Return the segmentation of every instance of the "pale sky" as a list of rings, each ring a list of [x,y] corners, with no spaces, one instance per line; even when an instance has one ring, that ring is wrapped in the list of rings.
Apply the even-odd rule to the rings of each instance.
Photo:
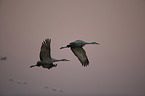
[[[0,56],[6,56],[8,60],[0,61],[0,96],[145,96],[145,0],[0,0]],[[47,38],[52,39],[51,46],[51,53],[53,58],[60,59],[64,58],[70,60],[70,62],[57,62],[58,66],[49,70],[45,69],[41,67],[29,68],[31,65],[36,64],[39,59],[39,54],[42,41]],[[78,40],[79,39],[88,42],[96,41],[100,43],[100,45],[87,45],[83,48],[85,49],[90,62],[89,67],[83,67],[79,61],[71,51],[70,49],[59,50],[59,48],[66,45],[72,41]],[[59,92],[58,89],[63,90],[63,92]],[[22,84],[22,82],[27,82],[27,84]],[[56,87],[57,91],[52,90]]]

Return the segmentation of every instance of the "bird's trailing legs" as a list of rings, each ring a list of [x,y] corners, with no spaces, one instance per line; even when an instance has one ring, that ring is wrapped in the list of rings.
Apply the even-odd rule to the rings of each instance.
[[[69,48],[67,46],[66,47],[62,47],[59,49]]]
[[[37,66],[38,65],[31,65],[30,68]]]
[[[64,47],[59,48],[61,49],[68,48],[72,46],[68,45]]]

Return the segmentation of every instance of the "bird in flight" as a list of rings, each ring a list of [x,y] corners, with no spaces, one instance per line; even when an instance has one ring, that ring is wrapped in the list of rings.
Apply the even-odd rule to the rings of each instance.
[[[38,61],[36,65],[31,65],[30,68],[37,66],[39,67],[42,66],[44,68],[52,69],[50,68],[58,66],[56,65],[58,64],[53,64],[53,62],[65,61],[69,61],[71,60],[64,59],[56,60],[58,59],[51,58],[51,48],[50,47],[51,39],[47,38],[49,39],[45,39],[45,42],[44,40],[41,46],[41,49],[39,57],[40,57],[40,61]]]
[[[89,43],[81,40],[76,40],[76,41],[69,43],[67,46],[59,48],[62,49],[67,48],[71,48],[71,49],[74,54],[79,60],[82,64],[82,66],[87,67],[85,66],[89,65],[89,61],[85,51],[83,48],[84,45],[89,44],[98,44],[98,45],[100,44],[95,42],[91,42]]]
[[[7,60],[7,57],[3,56],[2,57],[1,55],[0,60]]]

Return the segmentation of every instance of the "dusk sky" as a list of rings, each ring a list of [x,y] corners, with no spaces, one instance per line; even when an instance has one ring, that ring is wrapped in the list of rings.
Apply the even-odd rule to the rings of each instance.
[[[145,0],[0,0],[0,56],[6,56],[8,60],[0,60],[0,96],[145,96]],[[68,59],[71,61],[63,62],[57,62],[58,66],[49,70],[41,67],[28,68],[32,65],[36,64],[39,59],[40,48],[43,40],[48,38],[51,38],[51,57],[58,59]],[[88,42],[97,42],[101,45],[88,45],[84,46],[85,50],[90,62],[89,66],[83,67],[79,61],[71,51],[69,48],[61,50],[59,48],[75,40],[82,40]]]

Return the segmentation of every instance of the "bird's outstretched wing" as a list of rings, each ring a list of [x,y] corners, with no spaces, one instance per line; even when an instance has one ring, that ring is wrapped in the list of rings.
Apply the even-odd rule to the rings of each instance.
[[[41,47],[40,56],[40,60],[42,61],[46,60],[51,59],[51,51],[50,47],[51,39],[47,38],[49,39],[45,39],[45,42],[44,40]]]
[[[83,67],[84,65],[84,67],[88,65],[89,65],[89,61],[87,57],[86,53],[84,49],[80,47],[71,47],[71,49],[72,51],[82,64]]]

